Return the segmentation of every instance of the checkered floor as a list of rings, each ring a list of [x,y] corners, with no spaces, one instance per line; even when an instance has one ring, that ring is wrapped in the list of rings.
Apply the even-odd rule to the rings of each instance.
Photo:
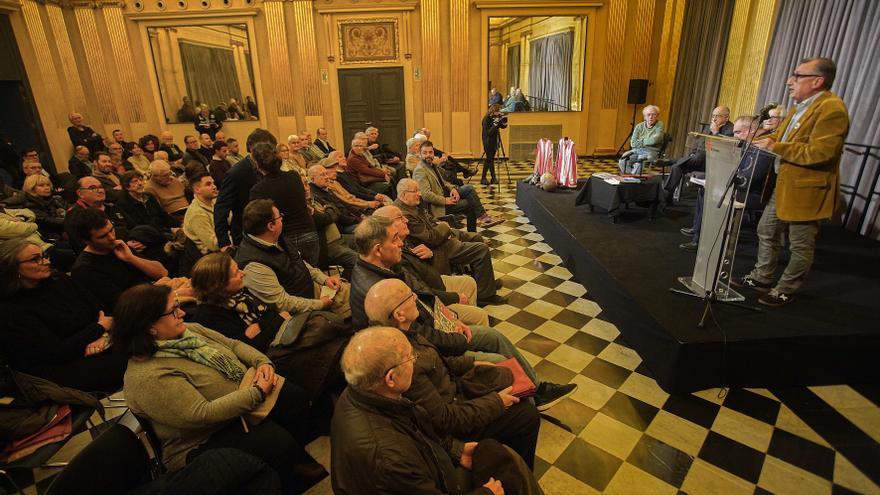
[[[510,298],[507,305],[489,307],[493,325],[519,346],[544,380],[580,385],[574,394],[547,412],[555,421],[543,421],[537,450],[536,474],[546,494],[753,494],[776,493],[809,494],[880,493],[880,387],[838,385],[790,389],[714,389],[684,396],[671,396],[660,389],[637,353],[623,341],[614,323],[603,319],[602,308],[590,299],[589,288],[578,283],[515,204],[515,185],[477,187],[490,214],[503,216],[507,221],[482,233],[493,242],[494,267],[504,286],[500,293]],[[325,436],[309,445],[310,453],[329,466],[329,441]],[[617,169],[613,161],[581,163],[578,176]],[[41,493],[53,472],[39,469],[37,484],[24,493]],[[510,163],[511,178],[523,178],[531,172],[530,164]],[[309,491],[314,494],[331,493],[329,478]]]

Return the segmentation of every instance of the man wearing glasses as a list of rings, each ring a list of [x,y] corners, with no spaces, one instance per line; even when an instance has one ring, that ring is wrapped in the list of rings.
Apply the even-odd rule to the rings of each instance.
[[[776,187],[764,211],[757,229],[759,245],[756,265],[753,270],[742,278],[732,278],[732,284],[752,288],[765,294],[759,298],[758,303],[773,307],[785,305],[793,300],[793,294],[802,284],[813,262],[816,236],[819,230],[820,221],[831,218],[840,199],[839,186],[839,167],[844,141],[849,129],[849,119],[845,103],[830,90],[836,74],[836,64],[831,60],[821,56],[802,60],[787,81],[789,93],[796,104],[774,134],[753,144],[759,148],[774,152],[780,156],[776,170],[778,176]],[[779,252],[782,248],[781,235],[787,228],[791,257],[782,275],[775,283]]]
[[[705,171],[706,155],[701,139],[698,144],[694,147],[689,155],[678,160],[670,169],[670,174],[664,187],[667,193],[667,196],[671,196],[680,183],[684,175],[690,172],[699,171]],[[729,121],[730,109],[725,106],[720,106],[713,109],[711,116],[711,120],[706,131],[704,123],[702,131],[714,136],[720,136],[733,137],[733,123]],[[667,203],[671,203],[671,198],[667,197]]]

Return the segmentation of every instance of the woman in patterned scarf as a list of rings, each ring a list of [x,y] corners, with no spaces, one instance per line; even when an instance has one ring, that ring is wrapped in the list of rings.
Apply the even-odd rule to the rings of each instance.
[[[136,414],[149,421],[162,443],[162,457],[168,469],[179,469],[205,451],[217,448],[236,448],[260,458],[276,469],[287,491],[300,489],[326,476],[326,471],[300,447],[308,439],[304,431],[306,398],[301,388],[288,381],[277,391],[273,391],[279,379],[268,357],[243,342],[228,338],[199,324],[186,323],[173,293],[167,286],[144,284],[127,289],[119,298],[114,313],[112,341],[117,350],[129,356],[123,388],[128,406]],[[268,396],[278,397],[265,421],[247,426],[242,417],[258,409]],[[251,367],[256,369],[255,378],[249,383],[241,383],[246,371]]]

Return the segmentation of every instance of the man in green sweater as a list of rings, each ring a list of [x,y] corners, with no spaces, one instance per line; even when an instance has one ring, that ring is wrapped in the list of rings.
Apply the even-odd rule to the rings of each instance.
[[[648,105],[642,109],[644,122],[637,124],[634,129],[630,141],[631,149],[623,154],[619,162],[619,167],[622,174],[641,174],[643,162],[647,160],[653,160],[657,158],[665,136],[664,125],[659,119],[659,108],[654,105]]]

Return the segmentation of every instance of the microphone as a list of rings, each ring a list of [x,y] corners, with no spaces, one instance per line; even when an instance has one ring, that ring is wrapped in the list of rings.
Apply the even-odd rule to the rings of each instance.
[[[779,106],[779,102],[771,102],[759,110],[757,115],[762,122],[770,117],[768,112]]]

